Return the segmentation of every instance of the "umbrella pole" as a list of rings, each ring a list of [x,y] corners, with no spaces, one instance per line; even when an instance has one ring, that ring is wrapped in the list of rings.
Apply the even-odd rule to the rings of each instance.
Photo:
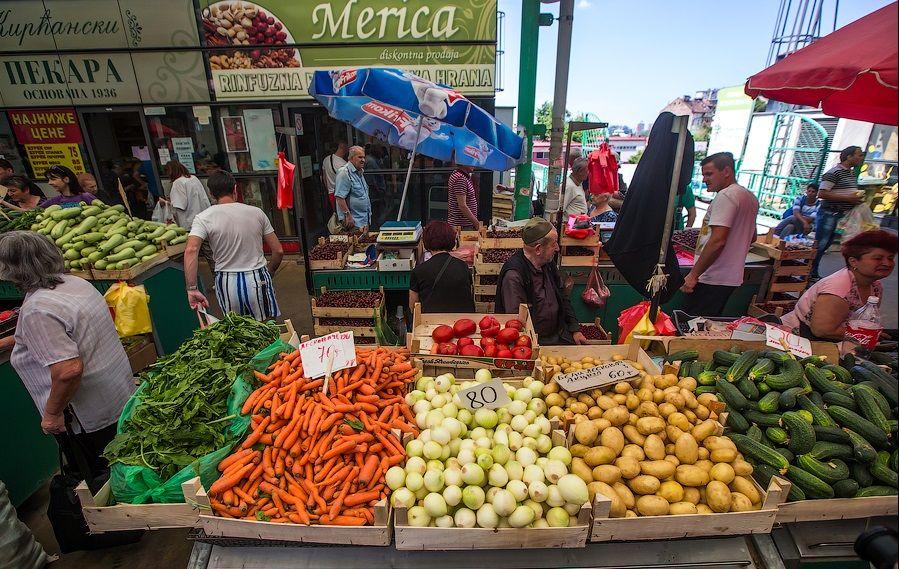
[[[414,160],[416,156],[417,147],[423,122],[423,117],[419,114],[417,128],[416,132],[415,143],[412,149],[402,195],[397,217],[397,221],[400,221],[402,218],[405,201],[411,176],[411,172],[414,164]]]
[[[664,268],[668,246],[673,226],[673,217],[678,191],[681,185],[680,176],[685,149],[687,126],[687,116],[676,116],[673,123],[672,132],[677,134],[677,143],[674,160],[670,189],[668,198],[666,219],[660,246],[659,258],[656,273],[650,280],[650,291],[652,295],[652,300],[650,308],[650,321],[655,322],[659,307],[659,298],[661,291],[664,287],[667,277],[664,273]]]

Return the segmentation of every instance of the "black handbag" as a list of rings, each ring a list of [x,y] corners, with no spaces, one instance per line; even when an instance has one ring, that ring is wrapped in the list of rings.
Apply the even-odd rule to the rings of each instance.
[[[93,491],[97,484],[102,485],[109,473],[104,473],[98,477],[92,476],[81,441],[74,435],[70,426],[70,413],[68,409],[66,413],[66,433],[56,436],[59,447],[59,458],[60,472],[52,477],[49,487],[49,500],[47,515],[62,553],[68,553],[80,550],[92,550],[138,542],[142,537],[145,530],[133,530],[99,534],[91,534],[83,515],[80,501],[76,494],[75,489],[82,480],[86,481]],[[76,465],[67,464],[61,446],[65,444],[75,458]]]

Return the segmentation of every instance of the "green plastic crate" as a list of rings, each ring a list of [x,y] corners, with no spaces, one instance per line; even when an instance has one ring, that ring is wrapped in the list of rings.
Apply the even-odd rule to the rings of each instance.
[[[323,286],[331,290],[378,290],[381,286],[386,290],[406,290],[409,288],[411,272],[389,271],[382,272],[371,270],[362,270],[356,271],[344,270],[336,271],[313,271],[313,290],[318,290]]]

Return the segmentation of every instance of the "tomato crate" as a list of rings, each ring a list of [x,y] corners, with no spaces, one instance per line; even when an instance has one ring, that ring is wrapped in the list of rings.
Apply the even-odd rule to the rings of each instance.
[[[318,306],[316,297],[311,299],[312,315],[315,318],[329,317],[330,318],[369,318],[374,320],[375,314],[382,315],[384,310],[385,298],[383,287],[379,287],[378,291],[380,292],[381,296],[379,304],[368,307],[328,307]],[[329,290],[323,286],[320,293],[324,294]]]

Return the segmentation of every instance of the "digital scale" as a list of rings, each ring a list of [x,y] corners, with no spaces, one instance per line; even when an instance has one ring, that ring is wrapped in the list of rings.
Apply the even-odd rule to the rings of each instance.
[[[422,231],[421,223],[418,221],[389,221],[383,223],[380,227],[377,242],[380,245],[393,246],[416,246],[420,239]]]

